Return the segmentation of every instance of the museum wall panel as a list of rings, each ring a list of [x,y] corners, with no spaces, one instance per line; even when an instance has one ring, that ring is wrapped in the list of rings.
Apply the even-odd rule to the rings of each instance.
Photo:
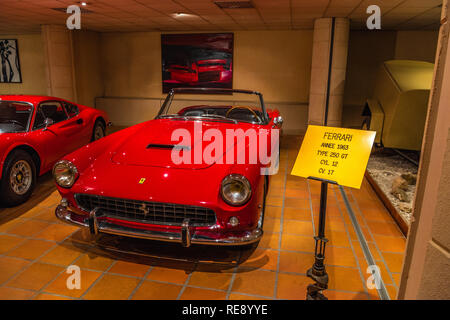
[[[312,55],[312,30],[300,30],[298,31],[235,31],[234,37],[233,88],[252,89],[262,92],[269,106],[277,107],[285,117],[285,129],[292,133],[300,133],[306,131],[307,115],[307,107],[309,92]],[[160,32],[135,32],[133,33],[107,33],[101,34],[101,66],[104,83],[104,99],[98,99],[98,107],[108,111],[112,116],[112,122],[128,125],[137,123],[147,119],[154,113],[153,109],[159,108],[159,99],[165,96],[162,92],[161,73],[161,53]],[[231,97],[226,95],[213,95],[211,99],[223,101],[231,101]],[[201,97],[190,95],[186,99],[198,99]],[[134,101],[129,104],[123,104],[127,101]],[[117,113],[117,119],[113,118]]]
[[[115,98],[152,99],[158,103],[153,108],[159,108],[159,99],[163,96],[161,78],[161,48],[159,32],[99,33],[87,31],[76,31],[72,33],[76,94],[75,101],[90,106],[95,106],[95,98],[103,97],[110,101]],[[285,116],[285,132],[298,133],[304,132],[307,124],[310,82],[311,76],[313,30],[298,30],[294,31],[234,31],[234,65],[233,88],[249,88],[261,91],[270,104],[279,108]],[[360,115],[366,98],[371,96],[377,69],[382,62],[391,59],[416,59],[433,61],[437,36],[436,31],[350,31],[342,122],[344,127],[358,127],[361,123]],[[46,94],[45,57],[41,34],[29,34],[27,35],[3,35],[2,38],[17,38],[19,42],[20,59],[23,82],[18,84],[0,84],[0,94],[12,93],[31,94]],[[126,117],[122,114],[116,122],[130,125],[146,119],[136,119],[132,117],[136,110],[127,110]],[[113,109],[124,101],[120,102],[102,106],[107,112],[117,113]],[[217,100],[230,100],[229,96],[220,95],[212,97]],[[144,100],[140,105],[147,105],[148,101]],[[58,55],[58,59],[65,58]],[[135,102],[132,106],[140,104]]]
[[[73,45],[72,34],[65,26],[57,25],[42,25],[41,28],[44,51],[44,55],[46,63],[45,65],[47,80],[47,95],[54,96],[73,101],[77,98],[76,90],[73,52]]]
[[[19,56],[22,79],[22,83],[0,83],[0,94],[46,94],[47,81],[45,73],[45,68],[44,51],[40,32],[36,34],[16,34],[0,35],[0,39],[17,39],[18,41]]]
[[[378,32],[350,31],[349,43],[347,73],[344,98],[343,125],[348,127],[361,125],[360,115],[366,99],[373,94],[373,89],[378,69],[382,62],[393,58],[395,54],[395,50],[396,32],[384,31]]]
[[[409,231],[406,252],[398,294],[398,299],[450,299],[450,290],[441,285],[448,282],[448,270],[450,263],[450,246],[448,234],[448,226],[450,222],[448,215],[450,207],[448,190],[450,162],[450,54],[448,11],[448,3],[444,1],[436,58],[436,65],[428,107],[428,111],[423,142],[415,196],[413,208],[413,220]]]
[[[96,32],[86,31],[73,31],[74,62],[77,93],[77,103],[93,107],[95,106],[95,98],[104,95],[104,88],[101,67],[100,44],[100,34]]]
[[[438,31],[398,31],[396,37],[395,55],[395,59],[418,60],[430,62],[435,63],[435,57],[436,49],[438,41]]]
[[[314,27],[313,50],[310,93],[309,100],[308,123],[314,125],[323,125],[326,118],[328,125],[337,127],[341,126],[343,103],[343,97],[345,85],[349,34],[349,20],[345,18],[335,18],[334,27],[332,18],[315,19]],[[329,97],[328,106],[328,112],[326,115],[327,105],[327,93]],[[332,47],[332,56],[329,55]]]

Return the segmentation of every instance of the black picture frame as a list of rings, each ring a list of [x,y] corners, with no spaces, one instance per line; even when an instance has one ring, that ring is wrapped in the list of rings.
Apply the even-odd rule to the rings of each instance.
[[[0,83],[22,83],[22,79],[20,59],[18,39],[0,39]]]
[[[233,89],[233,67],[234,33],[189,33],[187,34],[161,34],[162,84],[162,92],[167,93],[174,88],[211,88],[216,89],[207,92],[211,94],[230,94],[228,90],[220,90],[223,89]]]

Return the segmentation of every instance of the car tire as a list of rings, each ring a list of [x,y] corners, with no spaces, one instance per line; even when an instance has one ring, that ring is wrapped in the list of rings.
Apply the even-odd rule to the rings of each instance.
[[[5,162],[2,175],[2,178],[0,182],[0,201],[3,205],[10,206],[15,206],[25,202],[29,199],[34,189],[36,182],[36,166],[30,154],[23,150],[16,150],[9,154]]]
[[[91,141],[95,141],[100,139],[104,137],[105,135],[105,130],[106,130],[105,126],[102,121],[98,119],[95,123],[94,126],[93,130],[92,137]]]

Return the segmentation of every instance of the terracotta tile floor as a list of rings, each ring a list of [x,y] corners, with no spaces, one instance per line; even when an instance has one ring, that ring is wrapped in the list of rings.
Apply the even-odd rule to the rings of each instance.
[[[60,222],[54,217],[54,209],[60,199],[49,173],[41,177],[34,195],[26,204],[13,208],[0,208],[0,299],[305,299],[307,285],[313,282],[304,275],[313,262],[314,242],[312,237],[318,224],[318,207],[320,191],[320,183],[289,175],[301,141],[299,137],[283,137],[279,173],[272,177],[265,220],[265,233],[257,248],[201,247],[195,246],[184,248],[175,244],[102,236],[94,243],[87,232]],[[326,253],[327,270],[330,278],[329,289],[324,292],[331,299],[378,299],[377,291],[366,289],[367,264],[338,187],[331,186],[329,191],[326,233],[329,240]],[[368,183],[364,181],[361,190],[345,189],[352,208],[363,231],[390,295],[394,299],[398,288],[405,244],[405,238]],[[66,283],[69,276],[65,269],[70,265],[78,265],[81,270],[81,289],[68,289]]]

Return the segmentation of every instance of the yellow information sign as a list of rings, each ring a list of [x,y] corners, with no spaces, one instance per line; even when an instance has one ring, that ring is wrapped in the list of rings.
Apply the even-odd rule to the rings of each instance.
[[[317,178],[335,182],[340,185],[351,187],[360,189],[376,133],[377,132],[371,131],[341,128],[309,125],[291,174],[307,178]]]

